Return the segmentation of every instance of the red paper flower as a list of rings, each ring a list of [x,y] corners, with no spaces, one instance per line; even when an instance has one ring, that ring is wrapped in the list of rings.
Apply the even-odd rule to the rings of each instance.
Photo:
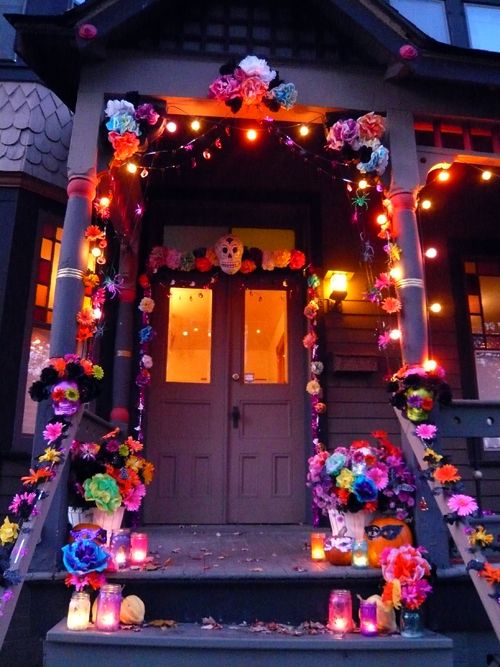
[[[109,140],[113,147],[115,159],[121,161],[125,160],[131,157],[139,150],[140,142],[136,134],[132,132],[125,132],[121,134],[112,130],[108,135]]]
[[[256,266],[255,262],[249,259],[246,259],[241,262],[240,272],[244,274],[247,274],[251,273],[256,270]]]
[[[195,269],[201,272],[207,272],[211,270],[212,266],[213,266],[211,261],[205,256],[206,257],[199,257],[195,259]]]
[[[294,249],[291,252],[289,267],[294,270],[298,270],[304,267],[306,260],[305,254],[301,251]]]

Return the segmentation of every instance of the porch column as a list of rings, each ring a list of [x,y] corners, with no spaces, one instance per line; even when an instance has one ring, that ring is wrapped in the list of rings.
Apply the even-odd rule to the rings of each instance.
[[[412,112],[396,109],[389,109],[387,115],[390,130],[392,171],[390,189],[388,195],[392,205],[392,219],[394,235],[401,250],[400,266],[402,270],[402,279],[398,281],[397,288],[402,307],[399,319],[403,363],[422,363],[428,356],[427,316],[422,251],[419,238],[416,214],[416,195],[420,186],[419,180],[418,161],[413,124]]]
[[[132,369],[134,338],[134,321],[136,293],[137,267],[137,259],[136,244],[122,241],[120,248],[119,272],[124,281],[120,292],[115,342],[115,354],[113,372],[113,406],[110,417],[112,422],[121,429],[125,435],[128,431],[130,415],[129,416],[130,385],[132,374]]]

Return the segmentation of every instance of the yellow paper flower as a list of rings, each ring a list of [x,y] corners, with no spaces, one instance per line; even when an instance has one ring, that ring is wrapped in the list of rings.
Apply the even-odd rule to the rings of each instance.
[[[5,517],[2,525],[0,528],[0,545],[4,546],[16,540],[19,532],[19,528],[18,523],[10,522],[8,517]]]
[[[438,463],[442,460],[443,456],[439,454],[434,450],[431,448],[427,447],[424,451],[424,458],[429,462],[433,464],[437,464]]]
[[[341,488],[345,488],[351,491],[355,476],[352,471],[347,468],[343,468],[340,472],[336,479],[336,485]]]
[[[135,472],[139,472],[143,465],[143,460],[140,459],[136,456],[130,455],[132,456],[129,456],[126,462],[126,467],[131,469],[135,471]]]
[[[104,372],[101,366],[97,365],[94,365],[93,367],[92,374],[95,379],[100,380],[104,377]]]
[[[44,454],[39,456],[38,459],[40,462],[59,463],[61,459],[61,452],[52,447],[48,447],[44,450]]]
[[[495,537],[491,534],[486,532],[484,525],[478,525],[474,530],[468,537],[469,542],[471,546],[476,547],[485,548],[493,543]]]
[[[152,482],[155,470],[155,467],[153,463],[149,461],[145,461],[143,468],[142,474],[144,481],[146,485],[150,484]]]

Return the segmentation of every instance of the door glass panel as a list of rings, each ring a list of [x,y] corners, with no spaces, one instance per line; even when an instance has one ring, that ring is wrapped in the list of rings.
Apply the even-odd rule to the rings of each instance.
[[[244,323],[244,384],[273,383],[283,384],[288,382],[288,350],[287,317],[287,294],[285,290],[245,289]]]
[[[166,375],[166,382],[195,383],[209,383],[211,370],[212,297],[212,291],[208,289],[190,288],[174,288],[170,290],[168,309],[167,352]]]

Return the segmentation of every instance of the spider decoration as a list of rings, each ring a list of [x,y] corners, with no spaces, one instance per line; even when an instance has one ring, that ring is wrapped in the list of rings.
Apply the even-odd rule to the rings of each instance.
[[[360,239],[362,248],[361,253],[363,263],[372,263],[374,259],[374,253],[375,255],[374,249],[369,240],[365,239],[363,233],[360,233]]]
[[[113,277],[108,275],[104,279],[103,283],[104,287],[111,296],[113,298],[120,294],[124,282],[124,278],[119,274],[117,274]]]
[[[369,194],[358,189],[355,195],[352,199],[352,205],[360,208],[364,207],[364,208],[368,209]]]

